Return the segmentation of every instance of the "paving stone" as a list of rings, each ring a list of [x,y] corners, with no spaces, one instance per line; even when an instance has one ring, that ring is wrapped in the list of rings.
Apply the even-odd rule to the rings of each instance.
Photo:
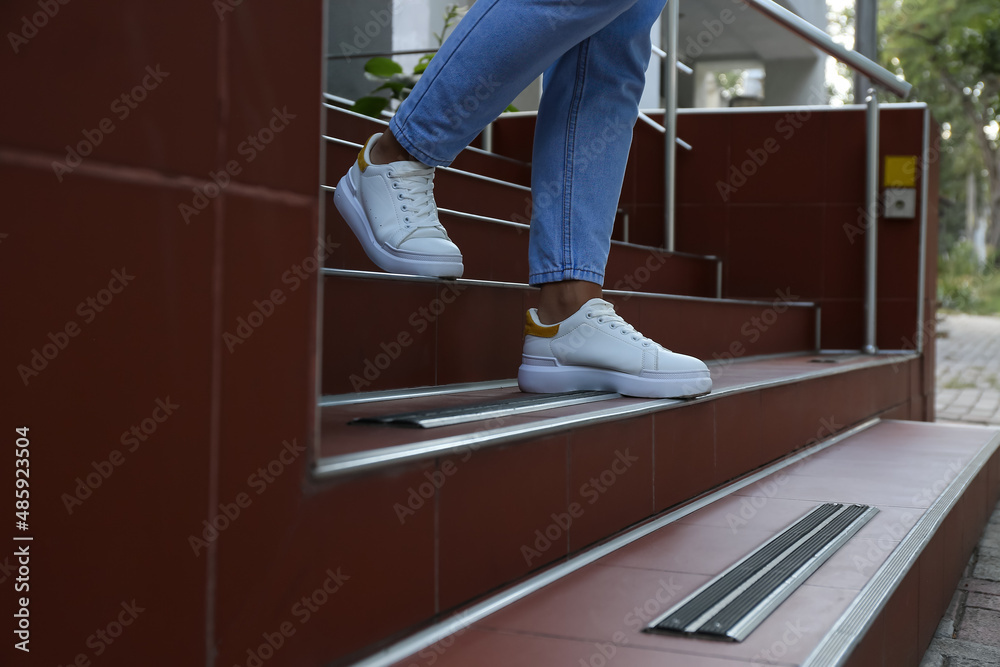
[[[964,640],[1000,649],[1000,611],[990,610],[967,606],[958,629],[957,639]]]
[[[965,603],[967,607],[976,607],[984,609],[990,609],[996,611],[1000,611],[1000,596],[991,595],[987,595],[980,593],[969,593]]]
[[[992,581],[986,581],[971,578],[967,579],[963,579],[958,586],[962,590],[987,594],[991,595],[1000,596],[1000,582]]]
[[[974,578],[996,582],[1000,582],[1000,554],[993,552],[981,553],[973,573]],[[1000,625],[998,625],[998,633],[1000,633]]]

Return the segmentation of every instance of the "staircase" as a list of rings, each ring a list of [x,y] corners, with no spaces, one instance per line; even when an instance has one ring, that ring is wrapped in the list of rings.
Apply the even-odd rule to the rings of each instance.
[[[925,294],[913,288],[921,251],[933,257],[914,227],[892,229],[880,286],[880,355],[860,355],[857,279],[843,263],[856,260],[854,248],[841,249],[833,214],[853,213],[851,185],[838,191],[825,161],[821,188],[797,189],[796,156],[816,156],[813,133],[856,124],[854,115],[820,114],[742,194],[724,207],[707,195],[704,184],[679,193],[681,247],[699,252],[662,252],[655,131],[638,125],[607,271],[606,294],[627,321],[666,346],[708,360],[715,385],[710,396],[688,401],[600,397],[535,411],[513,410],[426,429],[352,423],[354,419],[515,399],[523,316],[537,292],[526,284],[532,116],[518,114],[496,123],[493,154],[470,147],[435,177],[435,191],[443,222],[465,255],[466,277],[448,281],[382,273],[369,261],[333,207],[331,184],[326,189],[326,239],[337,246],[325,263],[319,442],[300,525],[312,526],[309,562],[328,562],[335,622],[304,627],[282,650],[284,664],[601,665],[845,664],[917,665],[990,509],[1000,497],[1000,440],[994,430],[918,423],[933,418],[933,329],[913,325]],[[880,511],[744,642],[731,644],[643,633],[647,622],[820,502],[874,504]],[[680,117],[680,131],[696,148],[677,165],[687,180],[699,169],[709,184],[735,162],[755,129],[766,132],[782,114],[753,112]],[[386,125],[326,102],[326,182],[333,184],[353,161],[365,137]],[[928,138],[906,122],[916,105],[901,105],[882,152],[907,151]],[[273,590],[279,616],[316,582],[292,581],[291,590]],[[816,243],[842,264],[809,263],[816,247],[787,247],[788,239]],[[823,140],[824,151],[856,161],[853,143]],[[752,198],[768,191],[794,200],[791,221],[776,203]],[[772,238],[757,240],[746,224],[761,224]],[[772,188],[771,179],[787,179],[789,195]],[[924,330],[924,347],[918,350],[914,329]],[[908,272],[908,286],[891,276]]]

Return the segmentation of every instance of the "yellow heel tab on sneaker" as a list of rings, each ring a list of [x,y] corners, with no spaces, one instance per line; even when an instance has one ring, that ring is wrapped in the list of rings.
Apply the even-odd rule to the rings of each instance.
[[[532,316],[530,310],[526,312],[524,334],[544,338],[549,338],[554,337],[558,334],[559,328],[559,324],[547,326],[536,322]]]
[[[366,170],[369,165],[365,158],[365,153],[368,146],[376,135],[374,134],[369,137],[369,138],[362,146],[358,154],[358,163],[360,171],[363,172]]]

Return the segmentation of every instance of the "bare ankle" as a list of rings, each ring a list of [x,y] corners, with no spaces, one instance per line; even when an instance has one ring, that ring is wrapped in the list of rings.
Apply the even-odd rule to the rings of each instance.
[[[386,164],[399,161],[416,161],[398,142],[390,130],[386,130],[373,146],[370,153],[373,164]]]
[[[540,302],[537,310],[538,316],[542,323],[553,324],[563,321],[578,311],[589,300],[595,298],[602,298],[603,294],[601,286],[595,283],[579,280],[569,280],[552,283],[546,283],[541,286]]]

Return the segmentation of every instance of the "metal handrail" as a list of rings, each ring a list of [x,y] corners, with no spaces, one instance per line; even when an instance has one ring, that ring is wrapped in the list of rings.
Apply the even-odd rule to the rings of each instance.
[[[866,228],[865,325],[863,351],[870,354],[877,353],[876,341],[877,263],[878,175],[879,105],[872,88],[866,101],[866,185],[865,206]],[[869,80],[902,98],[906,98],[912,89],[912,85],[900,79],[870,59],[837,43],[823,31],[799,16],[770,0],[739,0],[747,6],[752,7],[817,48],[866,76]],[[668,67],[671,59],[676,62],[678,36],[679,0],[668,0],[663,15],[666,51],[656,50],[668,65],[664,94],[665,114],[665,138],[664,247],[668,250],[674,250],[675,203],[676,115],[677,103],[676,68]]]
[[[801,37],[832,57],[867,76],[872,82],[877,83],[901,98],[906,98],[912,88],[911,84],[898,78],[890,72],[862,54],[838,44],[825,32],[789,10],[770,0],[740,0]]]

